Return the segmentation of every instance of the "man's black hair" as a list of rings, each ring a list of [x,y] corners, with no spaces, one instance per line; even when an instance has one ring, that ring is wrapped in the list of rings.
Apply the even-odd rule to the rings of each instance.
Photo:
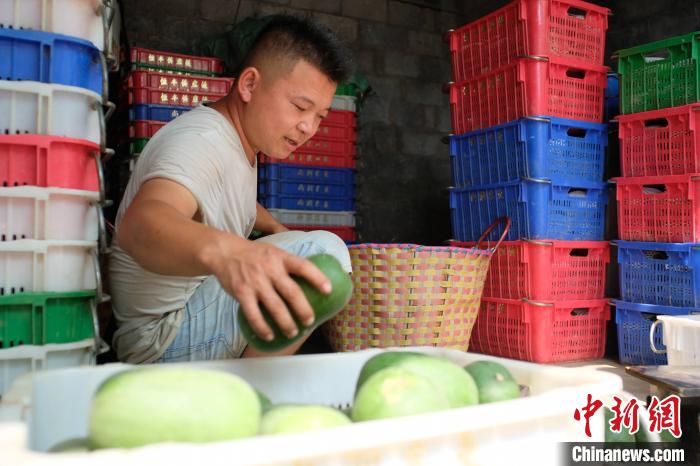
[[[267,23],[260,31],[244,61],[239,72],[249,66],[260,56],[270,56],[275,60],[287,61],[291,65],[299,59],[303,59],[317,68],[336,84],[347,80],[352,72],[353,63],[349,49],[330,29],[323,25],[298,17],[287,15],[275,15],[270,17]]]

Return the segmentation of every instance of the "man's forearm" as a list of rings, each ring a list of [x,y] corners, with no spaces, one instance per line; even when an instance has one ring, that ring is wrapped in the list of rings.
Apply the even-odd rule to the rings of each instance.
[[[154,273],[178,276],[212,275],[214,262],[229,249],[242,249],[246,247],[247,240],[202,224],[186,218],[166,203],[149,200],[141,209],[127,213],[117,233],[117,244],[135,259],[142,267]]]
[[[255,229],[263,233],[270,234],[286,231],[288,231],[288,229],[275,219],[261,204],[257,203],[256,206],[257,213],[254,228]]]

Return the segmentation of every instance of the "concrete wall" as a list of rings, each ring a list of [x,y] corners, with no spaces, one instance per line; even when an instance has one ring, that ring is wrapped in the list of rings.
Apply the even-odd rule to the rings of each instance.
[[[329,26],[350,44],[356,55],[359,71],[365,75],[377,93],[367,100],[359,116],[357,196],[358,230],[361,241],[389,242],[394,241],[438,244],[451,236],[447,187],[450,183],[449,151],[440,138],[451,131],[448,98],[441,91],[442,84],[450,80],[449,50],[440,38],[446,30],[478,18],[508,2],[479,0],[464,1],[454,0],[165,0],[156,1],[122,0],[128,37],[130,44],[188,53],[201,37],[224,31],[227,26],[245,17],[284,12],[309,16]],[[700,3],[693,0],[656,1],[652,0],[618,0],[609,2],[596,1],[613,9],[607,43],[608,57],[614,50],[694,30],[700,30]]]

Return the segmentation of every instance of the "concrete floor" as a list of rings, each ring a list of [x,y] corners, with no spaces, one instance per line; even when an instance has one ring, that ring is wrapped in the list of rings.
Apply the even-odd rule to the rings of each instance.
[[[642,401],[646,401],[647,396],[651,394],[651,389],[648,383],[636,377],[627,374],[625,370],[625,366],[615,361],[608,359],[599,359],[586,361],[557,364],[558,366],[567,367],[585,367],[610,372],[621,377],[623,381],[623,389]]]

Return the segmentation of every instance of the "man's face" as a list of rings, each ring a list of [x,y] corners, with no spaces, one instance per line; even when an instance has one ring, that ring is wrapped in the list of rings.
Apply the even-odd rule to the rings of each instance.
[[[255,90],[253,97],[248,103],[246,133],[253,148],[275,159],[286,159],[311,137],[315,134],[321,121],[328,113],[337,85],[315,67],[304,60],[298,60],[290,73],[280,73],[277,79],[263,76],[260,87]]]

